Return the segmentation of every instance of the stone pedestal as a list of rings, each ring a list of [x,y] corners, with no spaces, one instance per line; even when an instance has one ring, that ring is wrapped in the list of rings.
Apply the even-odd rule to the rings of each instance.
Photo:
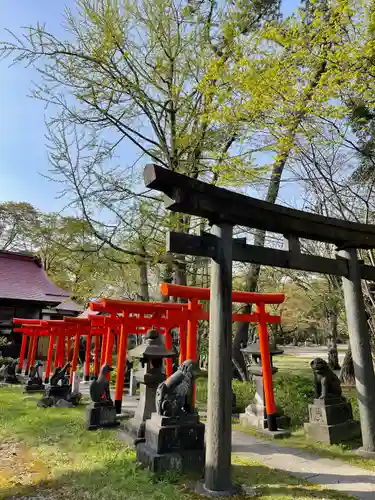
[[[132,368],[130,372],[129,391],[129,395],[131,396],[135,396],[137,391],[138,383],[136,378],[134,374],[134,370]]]
[[[151,419],[147,420],[145,427],[145,440],[137,445],[137,460],[144,464],[153,472],[177,471],[185,473],[193,471],[202,472],[204,468],[205,453],[204,448],[204,435],[205,427],[203,423],[199,422],[199,415],[188,415],[181,417],[166,417],[153,413]]]
[[[73,373],[72,380],[72,392],[75,393],[79,393],[80,391],[80,385],[81,379],[80,375],[78,371],[76,371]]]
[[[255,373],[253,373],[256,387],[256,393],[253,402],[245,408],[245,413],[240,414],[240,423],[245,426],[252,427],[260,430],[264,430],[268,428],[266,409],[265,402],[263,379],[260,369]],[[289,426],[289,420],[286,416],[277,415],[276,422],[277,420],[277,428],[282,429]],[[277,372],[276,367],[272,371]],[[253,370],[255,370],[255,366]]]
[[[8,384],[19,384],[21,383],[17,376],[10,375],[5,378],[5,382]]]
[[[101,428],[116,427],[121,424],[116,419],[116,409],[112,401],[107,403],[94,403],[88,407],[87,412],[87,422],[88,430],[93,430]]]
[[[44,395],[38,403],[38,407],[50,407],[54,406],[65,407],[70,407],[77,406],[81,399],[81,393],[72,393],[72,387],[69,385],[52,385],[46,385]]]
[[[147,363],[141,370],[137,372],[136,377],[137,380],[140,384],[140,399],[137,406],[134,417],[126,422],[125,422],[124,427],[135,439],[144,438],[145,432],[145,424],[146,420],[151,418],[151,414],[156,411],[156,406],[155,402],[157,387],[165,379],[165,375],[161,372],[159,368],[149,368]]]
[[[44,392],[45,390],[45,386],[42,382],[42,380],[40,384],[38,384],[32,381],[29,381],[25,386],[25,392],[29,393],[34,392]]]
[[[57,385],[55,386],[47,385],[45,389],[45,393],[46,397],[49,397],[57,399],[55,400],[62,399],[66,399],[71,392],[71,386],[69,385],[61,385],[63,386]]]
[[[351,404],[342,398],[328,400],[320,399],[315,399],[313,404],[309,404],[309,423],[304,424],[305,430],[307,435],[310,439],[328,444],[337,444],[357,438],[361,435],[360,426],[359,422],[353,421],[353,417]]]
[[[8,364],[5,370],[4,377],[5,375],[5,382],[9,384],[20,384],[20,380],[18,378],[16,374],[17,370],[17,362],[10,362],[12,363]]]

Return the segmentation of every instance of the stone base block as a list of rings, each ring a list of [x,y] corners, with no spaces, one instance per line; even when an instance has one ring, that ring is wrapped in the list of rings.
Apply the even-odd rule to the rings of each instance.
[[[120,441],[124,442],[127,446],[134,448],[135,447],[134,436],[133,436],[126,431],[122,430],[121,427],[120,428],[117,433],[117,437]]]
[[[360,426],[359,422],[355,421],[346,422],[334,425],[327,425],[314,422],[306,423],[304,425],[307,436],[311,439],[316,441],[328,444],[339,444],[357,438],[361,435]]]
[[[45,388],[45,396],[47,397],[51,397],[57,399],[67,399],[69,395],[71,392],[71,385],[55,386],[47,385]]]
[[[145,431],[145,422],[135,417],[132,418],[124,422],[123,427],[124,431],[128,433],[136,440],[140,439],[144,439]]]
[[[116,410],[114,406],[94,406],[87,409],[87,424],[89,430],[94,430],[100,428],[117,427],[121,424],[116,420]]]
[[[240,420],[240,424],[246,427],[252,427],[256,429],[263,430],[268,429],[268,424],[267,419],[262,416],[257,415],[246,412],[239,415]],[[282,429],[289,426],[290,419],[285,416],[278,416],[276,420],[278,429]]]
[[[19,379],[18,381],[18,378],[8,377],[5,378],[5,383],[10,384],[19,384],[21,383]]]
[[[27,393],[44,392],[45,390],[45,385],[43,384],[39,385],[25,385],[25,392]]]
[[[313,423],[317,423],[332,426],[330,425],[335,425],[353,421],[352,407],[350,403],[341,399],[333,400],[327,400],[315,399],[313,404],[309,404],[309,421]]]
[[[364,458],[368,458],[373,459],[375,458],[375,451],[367,450],[362,447],[361,447],[356,450],[356,454]]]
[[[137,461],[148,467],[153,472],[160,473],[168,471],[177,471],[182,473],[197,472],[202,472],[204,468],[205,458],[205,454],[204,450],[183,450],[179,452],[166,453],[160,454],[148,447],[146,443],[139,443],[136,448],[136,455]]]
[[[203,423],[199,422],[199,417],[196,415],[187,416],[183,418],[175,417],[164,417],[156,414],[152,414],[151,419],[146,421],[145,432],[145,440],[148,447],[158,453],[180,453],[186,450],[204,450],[204,437],[205,427]]]
[[[283,429],[279,429],[276,431],[270,431],[267,429],[258,429],[256,433],[265,437],[272,439],[281,439],[286,438],[291,436],[291,433],[288,431]]]
[[[228,489],[217,491],[207,489],[203,481],[198,481],[195,486],[194,491],[198,495],[206,497],[230,497],[237,496],[241,495],[241,498],[245,496],[248,497],[254,497],[258,496],[259,492],[254,488],[242,485],[232,484]]]

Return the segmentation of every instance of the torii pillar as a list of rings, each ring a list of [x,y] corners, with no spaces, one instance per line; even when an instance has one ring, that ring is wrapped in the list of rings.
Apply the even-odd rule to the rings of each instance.
[[[351,248],[338,251],[338,257],[344,258],[347,262],[348,268],[348,276],[342,278],[347,319],[347,323],[354,367],[360,417],[363,447],[359,451],[369,454],[375,454],[375,377],[371,350],[370,339],[361,284],[361,271],[356,249]]]

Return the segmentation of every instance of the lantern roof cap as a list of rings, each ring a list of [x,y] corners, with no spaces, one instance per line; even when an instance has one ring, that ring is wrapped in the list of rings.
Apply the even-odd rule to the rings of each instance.
[[[177,353],[173,350],[167,349],[157,329],[153,328],[148,331],[146,335],[146,341],[142,344],[129,351],[128,355],[132,358],[141,359],[155,359],[172,358],[177,356]]]

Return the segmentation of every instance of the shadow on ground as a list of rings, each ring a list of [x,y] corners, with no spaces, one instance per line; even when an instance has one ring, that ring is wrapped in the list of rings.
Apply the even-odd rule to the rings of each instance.
[[[42,481],[35,485],[26,487],[15,485],[11,488],[0,490],[0,499],[5,500],[65,500],[69,499],[82,500],[86,499],[99,500],[117,500],[125,498],[129,500],[159,500],[163,499],[176,500],[180,498],[191,499],[201,498],[192,492],[195,482],[200,478],[173,474],[169,474],[159,477],[143,469],[135,463],[133,458],[126,459],[108,460],[104,467],[66,474],[62,474],[59,478]],[[296,478],[287,476],[281,471],[271,470],[262,465],[241,463],[233,465],[233,472],[234,482],[249,487],[254,487],[259,498],[266,500],[287,500],[295,498],[302,500],[315,499],[344,500],[345,495],[315,488]],[[239,499],[246,498],[246,493],[235,497]]]

